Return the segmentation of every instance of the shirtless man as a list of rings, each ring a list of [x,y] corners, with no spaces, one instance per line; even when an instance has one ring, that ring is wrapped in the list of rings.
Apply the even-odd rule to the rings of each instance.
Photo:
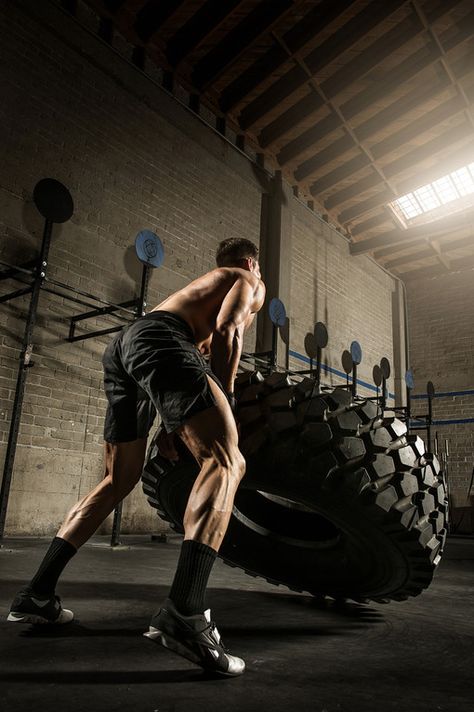
[[[169,595],[161,608],[152,618],[147,636],[209,670],[226,675],[240,675],[245,669],[244,661],[227,653],[204,605],[207,582],[230,519],[235,492],[245,472],[245,460],[238,447],[238,434],[232,410],[234,403],[233,386],[242,350],[244,332],[264,303],[265,291],[260,272],[257,246],[245,239],[231,238],[220,243],[215,257],[218,267],[167,298],[151,312],[120,332],[108,346],[103,357],[105,390],[108,402],[104,433],[105,447],[105,476],[101,483],[71,509],[29,585],[20,591],[13,601],[8,621],[37,623],[67,623],[73,619],[73,612],[63,609],[55,590],[58,579],[69,560],[140,480],[145,458],[147,437],[157,410],[163,419],[158,443],[161,454],[171,459],[177,459],[174,437],[179,436],[201,466],[184,514],[185,535],[176,572]],[[210,366],[205,358],[210,354]]]

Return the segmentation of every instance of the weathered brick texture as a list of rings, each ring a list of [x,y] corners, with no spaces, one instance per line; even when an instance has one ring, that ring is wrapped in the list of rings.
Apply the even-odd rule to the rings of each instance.
[[[433,418],[440,421],[455,420],[472,420],[466,423],[446,424],[433,425],[433,432],[437,432],[440,446],[444,450],[445,440],[448,440],[449,454],[449,480],[453,502],[457,507],[468,504],[468,488],[474,465],[474,282],[472,270],[428,279],[407,282],[411,362],[415,378],[415,394],[425,394],[427,380],[433,381],[438,396],[433,399]],[[415,413],[427,413],[427,400],[415,399],[413,409]],[[462,395],[461,391],[473,391]]]
[[[165,247],[165,263],[151,276],[149,302],[153,305],[215,265],[214,256],[219,241],[230,236],[244,236],[259,243],[261,187],[250,163],[157,87],[50,3],[24,2],[1,4],[1,69],[2,103],[0,110],[2,145],[0,171],[0,259],[17,263],[35,256],[41,241],[43,222],[32,201],[33,186],[43,177],[54,177],[67,185],[75,201],[75,212],[70,222],[54,228],[48,271],[49,276],[115,303],[138,295],[141,267],[134,255],[133,242],[138,231],[147,228],[159,234]],[[71,344],[66,341],[70,316],[88,309],[42,292],[35,335],[34,366],[29,372],[6,528],[11,533],[50,534],[59,525],[67,508],[102,477],[102,431],[105,401],[102,391],[101,355],[111,336]],[[0,437],[2,461],[8,434],[20,346],[28,300],[23,297],[2,306],[0,317]],[[154,530],[159,522],[142,497],[137,496],[125,506],[124,529]],[[109,318],[83,324],[86,329],[103,328],[118,322]],[[245,349],[254,349],[255,325],[246,336]],[[0,282],[1,294],[16,288],[12,282]]]
[[[385,356],[393,363],[392,310],[392,296],[395,280],[366,257],[351,257],[348,242],[295,199],[294,204],[291,309],[294,316],[292,327],[292,350],[305,355],[304,340],[307,333],[313,331],[315,322],[321,321],[326,324],[329,338],[327,347],[323,352],[324,364],[342,373],[341,353],[355,340],[360,342],[364,356],[358,370],[357,378],[372,385],[372,368]],[[345,378],[330,372],[322,376],[325,382],[336,385],[345,382]],[[296,370],[306,367],[297,359],[291,359],[291,366]],[[358,389],[361,395],[376,395],[368,389],[361,385]],[[388,381],[389,390],[393,391],[393,378]]]

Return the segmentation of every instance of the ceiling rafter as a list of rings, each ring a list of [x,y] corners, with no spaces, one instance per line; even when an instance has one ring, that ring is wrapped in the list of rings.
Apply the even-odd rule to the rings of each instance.
[[[420,279],[445,275],[446,271],[440,264],[429,267],[423,267],[418,269],[406,271],[399,273],[405,281],[409,281],[413,279]],[[472,257],[453,260],[450,265],[450,273],[457,272],[462,272],[474,268],[474,254]]]
[[[393,134],[389,137],[371,147],[371,152],[377,160],[398,149],[411,140],[417,138],[425,132],[435,127],[443,121],[454,116],[464,110],[463,102],[458,96],[450,99]],[[325,201],[325,205],[329,210],[358,195],[362,195],[366,190],[378,185],[378,176],[373,174],[332,195]]]
[[[429,224],[409,228],[405,230],[399,229],[386,232],[374,237],[352,243],[350,247],[351,254],[355,255],[362,254],[390,246],[399,245],[416,239],[428,237],[436,234],[443,233],[463,227],[471,225],[474,218],[474,208],[461,213],[447,216]]]
[[[474,231],[471,229],[471,233],[466,237],[455,239],[451,237],[452,233],[445,234],[443,233],[437,236],[439,248],[442,253],[448,253],[461,248],[472,247],[474,236]],[[383,249],[377,250],[374,254],[375,259],[383,261],[384,266],[388,267],[400,259],[399,264],[403,264],[402,260],[408,262],[415,253],[413,251],[392,260],[390,258],[394,254],[399,253],[401,249],[407,249],[407,246],[396,244]],[[417,254],[427,250],[429,248],[423,247],[415,251]],[[459,226],[456,231],[465,230],[465,226]],[[388,258],[390,262],[385,262],[385,258]]]
[[[434,84],[427,84],[421,89],[417,88],[408,93],[400,99],[396,100],[363,123],[354,128],[354,132],[360,141],[364,141],[381,130],[381,127],[387,128],[391,123],[397,120],[410,111],[422,105],[450,86],[450,83],[444,79]],[[323,138],[340,125],[335,116],[336,125],[327,124],[322,122],[304,132],[288,143],[280,150],[277,159],[282,166],[310,148],[318,140]],[[261,133],[265,134],[267,127]]]
[[[310,71],[306,66],[303,60],[297,58],[298,63],[302,68],[311,78],[312,85],[331,112],[338,117],[341,123],[344,123],[344,130],[347,135],[339,140],[349,143],[354,143],[367,161],[379,175],[381,180],[386,187],[386,191],[392,196],[396,195],[395,188],[390,183],[375,161],[369,149],[367,148],[359,141],[352,128],[345,120],[338,106],[325,95],[320,86]],[[280,38],[276,39],[281,42]],[[288,48],[284,48],[288,51]]]
[[[223,111],[227,112],[239,103],[282,66],[288,59],[287,53],[277,44],[268,49],[257,61],[252,64],[224,89],[221,96],[220,106]],[[284,34],[283,41],[291,50],[293,54],[302,50],[307,43],[312,40],[333,21],[338,18],[359,0],[325,0],[307,14],[292,28]]]
[[[386,2],[365,8],[352,18],[314,50],[304,57],[298,57],[285,42],[284,37],[276,37],[277,41],[285,47],[289,57],[294,59],[295,66],[252,101],[242,110],[239,121],[243,129],[249,128],[264,116],[276,108],[283,99],[287,99],[293,93],[306,84],[309,78],[363,38],[368,31],[387,19],[408,0],[386,0]],[[302,61],[307,69],[303,71],[301,67]]]
[[[474,129],[474,117],[470,103],[464,91],[462,86],[458,81],[449,63],[447,53],[442,42],[430,24],[424,12],[420,6],[418,0],[412,0],[411,4],[425,28],[436,45],[439,53],[440,62],[457,93],[464,105],[464,114]],[[469,37],[474,25],[474,11],[472,11],[468,17],[464,19],[463,25],[464,27],[463,38],[466,39]]]
[[[246,16],[212,49],[201,59],[197,63],[192,74],[193,83],[200,91],[204,90],[222,74],[258,37],[269,32],[274,23],[281,19],[299,0],[263,0]]]
[[[148,0],[144,5],[137,13],[134,27],[137,34],[145,43],[149,42],[152,37],[160,28],[179,8],[183,4],[184,0]]]
[[[244,0],[226,0],[226,3],[221,0],[207,0],[197,11],[170,39],[167,44],[165,51],[166,56],[171,65],[175,67],[188,55],[194,50],[220,26],[224,20],[242,4]]]
[[[429,63],[426,48],[424,48],[415,53],[420,59],[420,51],[423,56],[421,62],[413,59],[413,55],[402,62],[401,64],[406,65],[407,72],[402,73],[403,80],[407,79],[439,60],[439,56],[434,54],[435,44],[431,43],[432,48],[429,52],[430,59]],[[394,80],[397,73],[397,69],[402,65],[397,65],[399,66],[390,72],[393,77],[392,81],[384,81],[375,90],[371,89],[372,97],[372,101],[378,101],[386,94],[390,93],[399,84]],[[348,108],[349,102],[341,106],[341,111],[344,116],[346,121],[352,117],[352,112],[355,114],[367,108],[368,104],[361,104],[360,98],[362,94],[367,94],[367,90],[365,90],[351,100],[352,107],[350,116],[345,113],[344,107]],[[340,154],[335,153],[333,158],[337,158]],[[357,129],[353,132],[359,137]],[[446,83],[446,88],[450,85]]]

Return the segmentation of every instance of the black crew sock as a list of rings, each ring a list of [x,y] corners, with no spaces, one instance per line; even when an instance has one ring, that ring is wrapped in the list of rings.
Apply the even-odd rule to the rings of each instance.
[[[179,612],[183,615],[192,615],[205,612],[205,596],[208,579],[217,555],[216,551],[209,546],[193,540],[184,540],[182,546],[177,568],[169,596]]]
[[[52,541],[50,546],[37,572],[31,581],[29,587],[37,596],[46,598],[54,595],[55,588],[60,575],[67,564],[77,551],[75,547],[65,540],[56,536]]]

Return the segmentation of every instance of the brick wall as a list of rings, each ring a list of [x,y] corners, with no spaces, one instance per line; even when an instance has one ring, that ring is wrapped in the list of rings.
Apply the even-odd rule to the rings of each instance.
[[[257,174],[252,164],[150,81],[52,4],[25,1],[2,3],[0,132],[2,144],[0,171],[0,260],[17,263],[37,254],[44,224],[32,201],[32,189],[42,177],[54,177],[67,185],[75,201],[75,213],[70,222],[54,227],[48,275],[113,302],[131,299],[138,293],[141,270],[132,246],[137,232],[146,227],[161,236],[165,249],[164,265],[152,273],[149,303],[155,304],[192,279],[215,266],[214,256],[218,241],[229,236],[246,236],[258,244],[261,194]],[[100,357],[110,336],[71,344],[66,341],[70,316],[88,310],[42,292],[35,335],[34,366],[29,372],[7,520],[7,533],[50,534],[55,530],[69,507],[102,477],[102,433],[104,406]],[[0,307],[0,438],[2,463],[7,439],[27,300],[19,299]],[[159,520],[143,498],[140,486],[124,508],[124,530],[156,530]],[[245,348],[253,351],[255,327],[246,336]],[[91,323],[88,329],[117,323],[110,319]],[[0,282],[2,294],[16,288],[12,282]]]
[[[428,279],[407,281],[407,287],[411,362],[415,379],[415,395],[425,395],[427,380],[433,381],[437,394],[433,401],[433,419],[438,422],[433,428],[443,449],[445,440],[449,441],[449,480],[452,499],[455,506],[465,506],[468,502],[468,487],[474,465],[474,282],[472,270]],[[413,413],[427,413],[427,398],[413,400]],[[469,422],[445,423],[452,420]]]
[[[395,280],[366,256],[354,257],[350,255],[348,242],[295,199],[293,205],[293,240],[291,294],[291,334],[292,350],[305,357],[304,340],[307,333],[313,331],[315,322],[324,321],[328,330],[328,346],[323,352],[323,361],[328,370],[323,376],[325,382],[336,385],[345,382],[341,359],[342,352],[356,339],[361,344],[363,356],[357,375],[362,382],[372,385],[372,369],[385,355],[393,365],[392,296]],[[306,367],[300,358],[292,358],[289,365],[296,370]],[[362,395],[376,395],[370,388],[359,385],[358,392]],[[388,389],[393,393],[393,377],[388,382]]]

